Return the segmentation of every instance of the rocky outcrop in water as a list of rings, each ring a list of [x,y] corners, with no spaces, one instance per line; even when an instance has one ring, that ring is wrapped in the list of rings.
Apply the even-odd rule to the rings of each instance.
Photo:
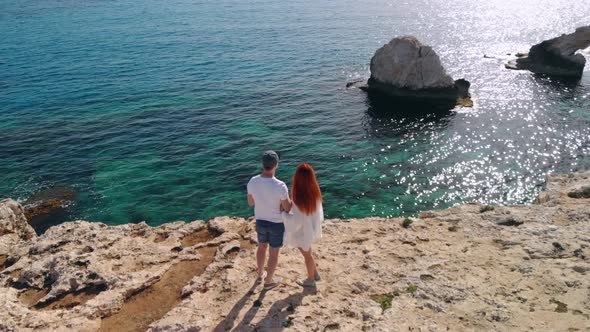
[[[415,36],[405,36],[395,38],[375,52],[370,64],[371,76],[365,86],[352,84],[347,87],[356,86],[368,91],[385,95],[390,97],[412,101],[418,103],[430,103],[443,106],[454,107],[458,99],[469,97],[469,82],[463,79],[455,81],[444,69],[436,52],[429,46],[423,45]]]
[[[8,230],[0,238],[0,330],[32,330],[109,331],[124,327],[129,331],[268,331],[279,330],[308,331],[475,330],[587,330],[590,326],[590,199],[586,195],[590,180],[590,172],[548,176],[547,190],[539,196],[538,205],[490,206],[467,204],[440,211],[428,211],[410,220],[377,218],[329,220],[324,223],[324,236],[314,250],[322,277],[316,291],[303,291],[293,281],[303,275],[304,265],[298,250],[284,248],[277,273],[285,279],[285,284],[267,293],[256,282],[253,221],[233,218],[218,218],[208,222],[175,222],[156,227],[140,224],[113,226],[82,221],[59,224],[38,237],[27,230],[22,210],[15,201],[1,201],[0,206],[0,229]]]
[[[447,88],[453,85],[454,81],[445,71],[436,52],[429,46],[423,45],[414,36],[404,36],[393,39],[387,44],[377,50],[371,60],[370,71],[371,69],[371,80],[400,88],[406,88],[415,90],[433,88]]]
[[[532,46],[528,54],[523,54],[517,59],[506,64],[507,69],[527,70],[539,74],[543,74],[561,77],[581,78],[586,61],[584,56],[575,52],[582,50],[590,46],[590,26],[576,28],[575,33],[567,34],[548,40],[542,42],[536,45]]]

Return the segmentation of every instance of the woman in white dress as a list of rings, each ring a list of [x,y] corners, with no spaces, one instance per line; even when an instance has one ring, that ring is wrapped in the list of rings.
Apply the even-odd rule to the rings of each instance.
[[[308,163],[304,163],[298,166],[293,179],[293,186],[291,192],[293,204],[290,213],[282,212],[285,228],[284,245],[298,248],[302,254],[304,258],[307,271],[307,279],[297,280],[297,283],[303,287],[315,287],[320,278],[314,258],[313,259],[311,244],[322,236],[321,224],[324,218],[323,214],[322,197],[319,185],[313,168]]]

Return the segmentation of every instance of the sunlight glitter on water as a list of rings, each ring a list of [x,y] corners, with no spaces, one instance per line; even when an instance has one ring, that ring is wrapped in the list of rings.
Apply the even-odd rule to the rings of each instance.
[[[525,51],[533,44],[588,23],[589,1],[524,0],[515,2],[478,0],[438,1],[312,1],[282,2],[226,0],[186,2],[145,0],[139,13],[136,2],[125,0],[110,2],[28,2],[3,0],[0,33],[6,42],[0,44],[0,175],[0,196],[24,200],[39,190],[60,185],[73,187],[79,195],[67,218],[97,220],[112,223],[146,220],[152,225],[173,220],[207,219],[220,215],[250,216],[252,212],[244,200],[245,182],[260,169],[257,161],[260,151],[270,148],[282,151],[285,157],[277,176],[288,183],[298,162],[308,161],[316,168],[325,198],[326,217],[400,216],[468,201],[511,204],[531,201],[543,186],[546,173],[590,169],[590,88],[589,67],[580,82],[568,83],[504,69],[503,64],[513,53]],[[402,109],[406,114],[389,114],[369,100],[362,91],[344,89],[346,81],[369,78],[369,61],[375,50],[393,37],[411,33],[436,50],[450,75],[471,81],[474,107],[440,115],[408,116],[414,109]]]

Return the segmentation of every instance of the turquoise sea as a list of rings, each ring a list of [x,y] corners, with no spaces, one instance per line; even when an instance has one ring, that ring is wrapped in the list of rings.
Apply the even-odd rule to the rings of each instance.
[[[253,213],[246,203],[245,183],[259,170],[259,154],[266,149],[279,150],[284,157],[277,176],[289,184],[296,165],[306,160],[316,168],[325,199],[326,217],[409,216],[423,210],[447,207],[461,202],[472,201],[507,204],[530,202],[543,186],[546,173],[590,169],[590,64],[580,82],[562,82],[502,68],[508,53],[527,51],[530,45],[590,23],[590,1],[575,0],[463,0],[369,1],[167,0],[1,0],[0,9],[0,198],[10,197],[23,201],[41,189],[59,186],[73,187],[78,196],[63,220],[84,219],[114,224],[144,220],[153,225],[176,220],[208,219],[218,215],[249,216]],[[411,33],[436,50],[451,76],[471,81],[475,107],[438,115],[409,116],[413,107],[373,105],[362,91],[344,89],[347,81],[369,77],[369,61],[375,50],[393,37]]]

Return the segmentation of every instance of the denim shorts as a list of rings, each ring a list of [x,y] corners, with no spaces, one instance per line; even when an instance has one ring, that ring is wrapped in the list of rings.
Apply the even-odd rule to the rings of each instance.
[[[275,248],[281,248],[283,245],[283,239],[285,228],[283,223],[277,223],[271,222],[264,220],[260,220],[256,219],[256,230],[259,243],[269,243],[270,247]]]

